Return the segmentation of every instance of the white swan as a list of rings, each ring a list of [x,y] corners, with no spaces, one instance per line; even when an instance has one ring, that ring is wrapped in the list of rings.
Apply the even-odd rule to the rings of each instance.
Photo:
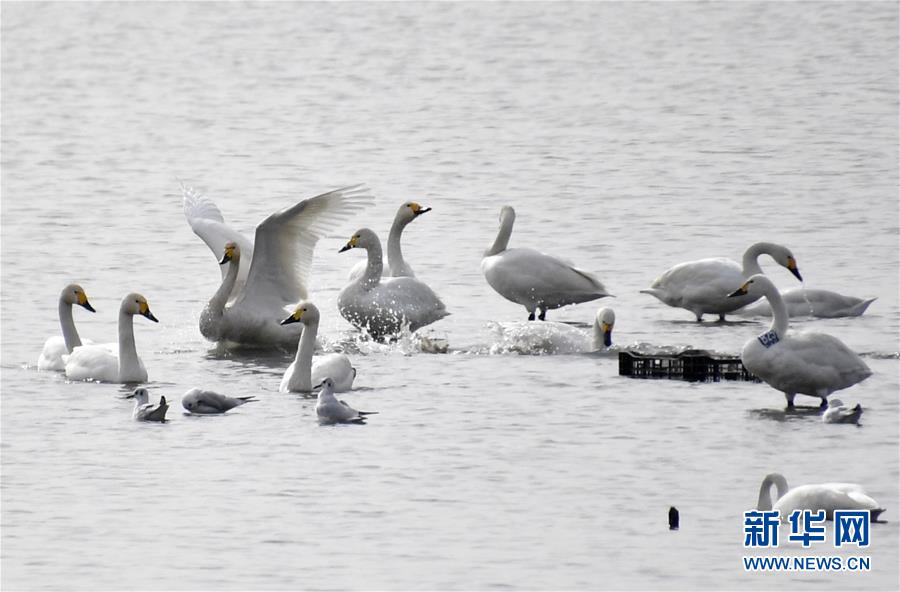
[[[710,258],[678,264],[665,272],[654,281],[650,288],[640,292],[652,295],[669,306],[683,308],[694,313],[698,322],[702,320],[703,314],[718,314],[721,320],[725,320],[725,315],[754,302],[760,297],[747,295],[731,298],[726,296],[735,290],[749,277],[763,272],[758,262],[758,256],[768,253],[778,264],[787,268],[798,280],[802,281],[795,259],[788,248],[772,243],[760,242],[752,245],[745,251],[741,265],[728,258]]]
[[[257,226],[254,245],[224,225],[218,210],[211,201],[186,194],[184,200],[185,213],[193,229],[214,251],[215,255],[225,254],[220,263],[231,262],[219,288],[202,313],[200,323],[201,333],[210,341],[259,346],[295,346],[300,331],[279,325],[279,321],[295,303],[307,297],[308,278],[316,242],[358,210],[372,203],[372,198],[364,186],[354,186],[332,191],[303,201],[270,215]],[[249,257],[250,265],[242,282],[242,275]]]
[[[396,214],[388,236],[387,249],[388,269],[384,270],[383,275],[389,277],[415,277],[413,270],[404,260],[401,248],[401,236],[405,227],[419,216],[430,211],[431,207],[424,207],[416,202],[406,202],[400,206]],[[353,281],[363,274],[367,265],[367,260],[362,260],[355,265],[348,276],[348,280]]]
[[[183,395],[182,402],[182,406],[191,413],[196,414],[221,414],[233,408],[249,402],[256,402],[254,395],[234,398],[211,391],[196,388],[192,388]]]
[[[827,403],[827,396],[835,391],[847,388],[869,377],[872,373],[862,359],[838,339],[828,334],[808,332],[788,332],[788,317],[785,305],[775,285],[763,273],[752,276],[730,296],[737,298],[748,296],[755,299],[764,296],[768,299],[774,314],[772,324],[767,332],[746,342],[741,353],[742,362],[749,371],[776,389],[785,393],[788,407],[793,407],[794,395],[802,394],[821,398],[823,408]]]
[[[449,315],[440,299],[427,285],[413,277],[381,278],[383,267],[381,244],[376,234],[366,227],[356,232],[339,252],[343,252],[353,248],[363,248],[367,250],[367,266],[364,274],[343,288],[338,297],[338,307],[343,317],[353,325],[368,332],[373,338],[378,339],[397,334],[407,325],[412,332]]]
[[[147,301],[141,294],[131,293],[122,300],[119,311],[118,326],[118,354],[112,353],[105,345],[83,345],[74,349],[66,359],[65,374],[69,380],[95,380],[103,382],[124,383],[138,383],[147,381],[148,375],[143,363],[136,352],[133,328],[133,316],[139,314],[154,322],[159,322],[151,312]]]
[[[855,407],[851,408],[847,406],[840,400],[836,398],[832,398],[828,403],[828,407],[822,416],[823,423],[848,423],[857,424],[862,414],[863,410],[859,402]]]
[[[503,353],[509,351],[525,354],[537,354],[541,353],[558,354],[582,353],[602,350],[612,346],[612,333],[615,323],[615,314],[612,308],[603,308],[596,313],[593,324],[589,333],[579,328],[563,323],[555,322],[535,323],[526,321],[496,324],[496,330],[501,341],[490,349],[492,353]]]
[[[72,305],[76,304],[91,312],[96,312],[89,302],[85,292],[79,284],[69,284],[60,293],[58,304],[58,313],[62,336],[54,336],[47,339],[38,360],[38,369],[42,371],[62,371],[66,368],[63,357],[71,353],[75,347],[81,346],[82,342],[76,329],[73,318]]]
[[[875,521],[880,514],[885,511],[874,499],[867,495],[860,485],[851,483],[829,483],[810,485],[804,485],[789,489],[786,479],[780,474],[773,473],[765,476],[760,488],[757,509],[763,511],[778,510],[781,521],[786,521],[794,510],[810,510],[814,512],[825,510],[827,520],[833,520],[834,510],[870,510],[870,520]],[[776,485],[777,495],[774,505],[771,496],[771,486]]]
[[[547,310],[610,296],[603,284],[594,276],[558,258],[527,248],[507,248],[515,219],[515,210],[509,206],[503,206],[500,215],[500,228],[496,239],[491,248],[486,251],[481,263],[482,272],[490,286],[503,297],[525,307],[529,314],[528,320],[534,320],[536,310],[540,309],[539,319],[544,321]]]
[[[313,359],[320,316],[318,308],[311,302],[302,301],[291,315],[282,321],[283,325],[301,322],[303,327],[295,359],[286,370],[279,388],[279,392],[311,392],[313,384],[317,384],[327,377],[332,377],[336,393],[351,390],[356,373],[348,357],[342,353],[333,353],[316,357],[314,365]]]
[[[809,316],[823,318],[832,318],[861,316],[876,298],[862,299],[823,289],[806,289],[801,286],[781,291],[782,298],[786,305],[790,317],[800,317]],[[736,312],[743,316],[772,316],[771,308],[767,302],[763,300]]]
[[[377,414],[377,412],[372,412],[358,411],[343,401],[339,401],[334,395],[334,390],[335,386],[334,382],[330,377],[326,377],[320,384],[317,384],[315,388],[320,388],[317,398],[316,411],[320,423],[324,424],[347,423],[352,423],[365,424],[366,415]]]
[[[165,422],[165,417],[168,407],[165,396],[161,396],[160,401],[156,404],[149,403],[149,393],[146,388],[140,387],[134,390],[133,393],[124,398],[135,398],[135,405],[132,416],[134,420],[143,421],[152,421]]]

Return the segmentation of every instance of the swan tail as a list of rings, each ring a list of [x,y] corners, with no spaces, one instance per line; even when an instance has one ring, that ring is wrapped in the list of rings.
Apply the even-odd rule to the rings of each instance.
[[[882,513],[887,510],[884,508],[870,509],[870,522],[877,522],[879,517]]]
[[[379,412],[375,411],[376,412],[366,411],[357,411],[357,412],[360,416],[364,416],[376,414],[379,414]]]
[[[850,316],[861,316],[867,309],[877,298],[877,297],[874,298],[866,299],[850,308]]]

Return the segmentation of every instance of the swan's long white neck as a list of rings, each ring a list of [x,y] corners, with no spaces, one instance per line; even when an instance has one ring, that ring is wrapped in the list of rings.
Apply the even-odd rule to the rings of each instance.
[[[68,352],[71,353],[74,348],[83,345],[74,324],[72,308],[72,304],[66,301],[60,295],[58,310],[59,319],[63,336]]]
[[[599,318],[595,318],[593,325],[593,330],[592,347],[594,351],[599,350],[605,348],[605,341],[603,332],[601,326],[601,322]]]
[[[208,313],[215,317],[221,317],[230,296],[234,288],[238,275],[240,263],[240,252],[236,250],[230,261],[228,270],[220,286],[209,301],[207,308]]]
[[[760,242],[752,245],[745,251],[742,260],[742,271],[744,279],[747,279],[753,275],[764,272],[758,262],[758,257],[763,254],[769,254],[771,257],[776,247],[773,243],[765,242]]]
[[[367,251],[367,263],[365,271],[361,277],[357,280],[361,285],[367,289],[371,289],[379,284],[383,270],[382,249],[379,240],[369,241],[369,244],[365,247]]]
[[[515,214],[511,209],[503,213],[501,217],[500,227],[496,238],[492,246],[485,253],[485,257],[496,255],[506,250],[510,239],[515,219]]]
[[[294,369],[288,386],[290,391],[310,392],[312,390],[311,377],[312,360],[315,348],[318,326],[318,320],[308,324],[304,324],[294,362]]]
[[[132,376],[140,373],[140,361],[136,351],[133,328],[133,315],[120,309],[118,323],[118,348],[119,376]]]
[[[789,489],[786,479],[781,475],[777,473],[773,473],[766,476],[763,481],[760,488],[757,509],[763,511],[768,511],[772,509],[774,503],[771,497],[771,488],[773,484],[777,487],[777,495],[774,501],[776,501],[785,495]]]
[[[765,288],[764,296],[767,298],[772,309],[773,317],[769,330],[775,332],[781,338],[785,337],[788,327],[789,317],[786,305],[780,293],[774,284],[768,283]]]
[[[412,270],[404,260],[401,249],[401,236],[405,227],[411,220],[402,216],[398,213],[393,222],[389,235],[387,245],[387,254],[390,273],[392,277],[409,276],[414,275]]]

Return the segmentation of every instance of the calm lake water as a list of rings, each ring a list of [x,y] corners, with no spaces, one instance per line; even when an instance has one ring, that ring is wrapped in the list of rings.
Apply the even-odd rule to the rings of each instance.
[[[276,3],[4,3],[2,10],[2,583],[3,589],[897,589],[900,531],[900,302],[898,298],[898,8],[896,3],[747,3],[310,4]],[[878,299],[859,319],[799,320],[793,326],[834,334],[863,355],[875,374],[839,397],[866,408],[861,427],[822,424],[817,415],[783,415],[784,396],[763,384],[742,382],[700,384],[620,378],[615,356],[504,354],[490,323],[525,321],[525,311],[494,294],[480,273],[480,257],[496,234],[498,211],[507,203],[518,209],[511,245],[546,249],[596,273],[617,298],[551,311],[548,318],[588,327],[599,305],[615,307],[617,344],[686,345],[737,354],[745,341],[766,329],[764,321],[697,324],[686,310],[669,308],[639,291],[677,262],[717,255],[736,258],[759,239],[784,243],[795,253],[807,286]],[[364,181],[377,204],[318,244],[311,282],[325,344],[349,349],[359,372],[349,403],[381,412],[365,426],[320,427],[311,400],[276,392],[292,354],[220,354],[199,335],[197,317],[220,281],[214,258],[182,218],[179,179],[214,198],[231,224],[247,233],[273,210],[332,188]],[[866,551],[781,545],[778,555],[870,555],[869,573],[746,573],[742,511],[754,507],[763,475],[781,471],[791,484],[858,481],[887,509]],[[423,353],[412,340],[391,346],[360,344],[334,303],[359,252],[336,253],[357,227],[370,226],[385,238],[397,205],[412,198],[434,209],[404,233],[405,257],[453,314],[425,331],[450,343],[448,355]],[[35,367],[44,339],[58,333],[58,291],[72,280],[82,283],[98,313],[74,312],[82,337],[113,342],[118,302],[129,291],[145,294],[160,324],[135,319],[136,345],[149,371],[151,396],[176,399],[166,425],[136,424],[119,385],[72,383]],[[260,399],[223,417],[185,417],[176,401],[193,385]],[[762,264],[781,288],[799,284],[767,258]],[[681,531],[666,529],[669,505],[681,509]]]

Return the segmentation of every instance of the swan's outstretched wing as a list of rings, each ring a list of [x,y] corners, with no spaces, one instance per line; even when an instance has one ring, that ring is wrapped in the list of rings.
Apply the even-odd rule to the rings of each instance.
[[[253,244],[244,236],[227,225],[221,212],[214,202],[193,188],[181,184],[184,214],[194,233],[202,239],[211,250],[217,262],[223,257],[225,244],[231,242],[237,243],[241,252],[241,259],[238,277],[233,294],[238,294],[245,282],[248,274],[253,253]],[[224,265],[219,268],[224,279],[227,269]]]
[[[335,190],[300,202],[271,215],[258,225],[256,230],[254,250],[247,282],[243,292],[238,297],[234,306],[251,306],[255,309],[276,311],[306,298],[308,281],[314,248],[319,239],[335,231],[337,226],[361,209],[372,204],[373,199],[364,185],[357,185]]]

